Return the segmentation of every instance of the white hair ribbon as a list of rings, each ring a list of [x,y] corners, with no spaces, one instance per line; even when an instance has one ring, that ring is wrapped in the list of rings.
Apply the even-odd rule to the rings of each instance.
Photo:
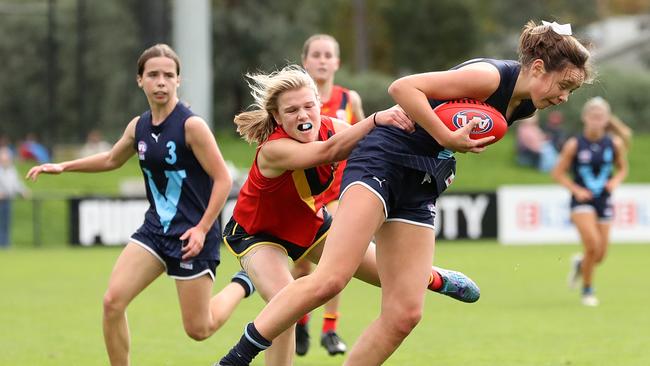
[[[572,33],[571,24],[567,23],[568,24],[560,24],[556,22],[552,22],[542,21],[542,25],[549,26],[550,26],[552,30],[556,33],[560,35],[568,35],[568,36],[572,35]]]

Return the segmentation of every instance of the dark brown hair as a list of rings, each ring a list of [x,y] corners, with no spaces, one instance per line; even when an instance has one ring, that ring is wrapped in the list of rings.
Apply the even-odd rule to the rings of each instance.
[[[523,28],[519,41],[519,60],[523,67],[529,67],[535,59],[541,59],[544,63],[545,70],[549,72],[561,71],[571,64],[584,72],[585,79],[584,83],[589,83],[593,81],[594,73],[591,63],[589,50],[579,41],[571,35],[564,35],[556,33],[551,25],[547,24],[538,25],[533,21],[529,21]]]
[[[166,57],[171,59],[175,62],[177,75],[180,75],[180,60],[178,56],[172,48],[166,44],[157,44],[148,48],[142,53],[137,62],[138,75],[142,77],[143,73],[145,64],[149,59],[156,57]]]

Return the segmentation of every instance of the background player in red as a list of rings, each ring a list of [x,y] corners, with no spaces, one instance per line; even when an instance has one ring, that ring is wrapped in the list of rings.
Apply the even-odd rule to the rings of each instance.
[[[482,146],[494,137],[472,140],[468,134],[478,123],[477,118],[452,133],[433,111],[434,107],[449,100],[467,98],[483,101],[497,109],[510,123],[533,114],[536,110],[567,101],[570,93],[590,78],[589,51],[571,35],[570,26],[546,23],[538,25],[530,21],[522,31],[519,47],[519,61],[482,59],[468,61],[451,70],[412,75],[396,80],[388,91],[411,119],[418,122],[414,133],[383,126],[374,129],[361,141],[348,158],[342,185],[341,201],[319,263],[314,272],[295,281],[283,289],[247,327],[243,337],[220,362],[221,366],[245,366],[279,334],[291,326],[306,312],[324,303],[344,288],[366,253],[369,241],[375,237],[377,245],[377,265],[382,285],[382,300],[380,316],[368,326],[348,354],[345,365],[379,365],[385,362],[421,320],[424,303],[423,285],[431,276],[430,265],[435,243],[434,219],[436,198],[443,193],[455,175],[454,152],[482,152]]]
[[[360,97],[356,91],[347,89],[334,83],[335,75],[340,65],[340,50],[339,45],[335,38],[326,34],[317,34],[310,37],[305,41],[302,52],[302,65],[315,82],[321,102],[321,115],[336,118],[348,123],[353,124],[365,118]],[[337,323],[339,316],[339,308],[340,294],[333,298],[324,305],[323,323],[321,331],[321,346],[325,347],[330,355],[342,354],[346,352],[347,346],[337,332]],[[337,170],[332,185],[322,194],[324,203],[330,214],[335,216],[338,205],[341,181],[346,163],[343,161],[338,163]],[[296,353],[301,356],[307,354],[310,344],[308,322],[311,314],[305,314],[296,324]],[[297,260],[291,272],[295,279],[311,273],[311,262],[304,260]]]
[[[582,303],[586,306],[597,306],[599,303],[593,287],[593,278],[595,267],[603,261],[609,245],[609,235],[613,211],[610,194],[622,183],[628,172],[626,152],[630,136],[624,132],[628,130],[622,122],[612,115],[609,103],[601,97],[595,97],[586,102],[582,110],[583,131],[581,135],[569,139],[562,149],[559,160],[552,173],[553,178],[571,191],[571,219],[579,232],[585,253],[574,256],[569,280],[572,288],[582,276]],[[613,135],[609,134],[608,130],[613,131]],[[570,170],[572,178],[567,174]]]
[[[184,328],[189,337],[202,341],[219,329],[230,316],[239,302],[255,290],[245,272],[236,273],[231,283],[215,296],[211,296],[216,268],[220,261],[219,252],[221,240],[217,218],[226,201],[232,181],[213,134],[203,119],[195,115],[178,100],[177,91],[180,84],[180,59],[168,45],[158,44],[145,50],[138,60],[137,83],[146,96],[150,109],[129,122],[122,136],[108,152],[99,153],[80,159],[54,164],[44,164],[31,168],[26,177],[35,181],[40,174],[60,174],[64,172],[100,172],[118,169],[137,152],[144,178],[150,205],[142,225],[133,235],[115,263],[103,301],[103,327],[105,343],[111,365],[129,365],[130,341],[126,310],[131,301],[164,272],[175,279]],[[164,195],[158,189],[165,189]]]

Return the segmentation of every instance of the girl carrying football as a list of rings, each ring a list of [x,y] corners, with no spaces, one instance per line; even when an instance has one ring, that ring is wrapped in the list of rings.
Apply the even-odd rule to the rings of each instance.
[[[344,365],[378,365],[387,360],[421,319],[424,300],[424,288],[431,274],[430,263],[434,250],[433,218],[436,199],[453,179],[455,172],[454,152],[481,152],[492,137],[475,140],[469,139],[469,130],[477,124],[477,119],[452,133],[433,112],[432,107],[450,99],[471,98],[483,101],[499,110],[509,123],[532,114],[539,109],[566,102],[570,93],[590,79],[589,52],[571,35],[570,26],[545,23],[541,26],[529,21],[520,36],[519,61],[484,59],[470,60],[450,70],[406,76],[394,82],[388,90],[394,99],[417,124],[415,132],[411,133],[387,126],[376,127],[358,145],[349,157],[342,184],[340,204],[319,263],[314,272],[291,283],[278,294],[248,326],[244,335],[231,351],[220,361],[220,365],[249,365],[252,359],[303,314],[321,305],[344,288],[360,263],[372,238],[376,241],[377,266],[382,285],[382,303],[380,315],[362,334],[349,353]]]

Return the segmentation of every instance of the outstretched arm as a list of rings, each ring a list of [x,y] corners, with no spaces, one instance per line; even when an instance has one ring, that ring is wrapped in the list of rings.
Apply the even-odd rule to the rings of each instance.
[[[304,169],[343,160],[347,158],[357,143],[376,125],[392,125],[407,131],[413,131],[413,123],[400,108],[393,108],[377,112],[325,141],[318,141],[303,143],[290,139],[280,139],[268,142],[261,147],[258,159],[259,166],[265,176],[269,177],[275,175],[273,171],[280,172],[288,170]]]
[[[86,172],[98,172],[114,170],[122,166],[135,152],[133,146],[135,138],[135,125],[140,117],[135,117],[127,126],[121,138],[115,143],[110,151],[96,154],[84,158],[58,163],[49,163],[36,166],[30,169],[25,178],[35,181],[41,173],[46,174],[59,174],[67,171]]]

